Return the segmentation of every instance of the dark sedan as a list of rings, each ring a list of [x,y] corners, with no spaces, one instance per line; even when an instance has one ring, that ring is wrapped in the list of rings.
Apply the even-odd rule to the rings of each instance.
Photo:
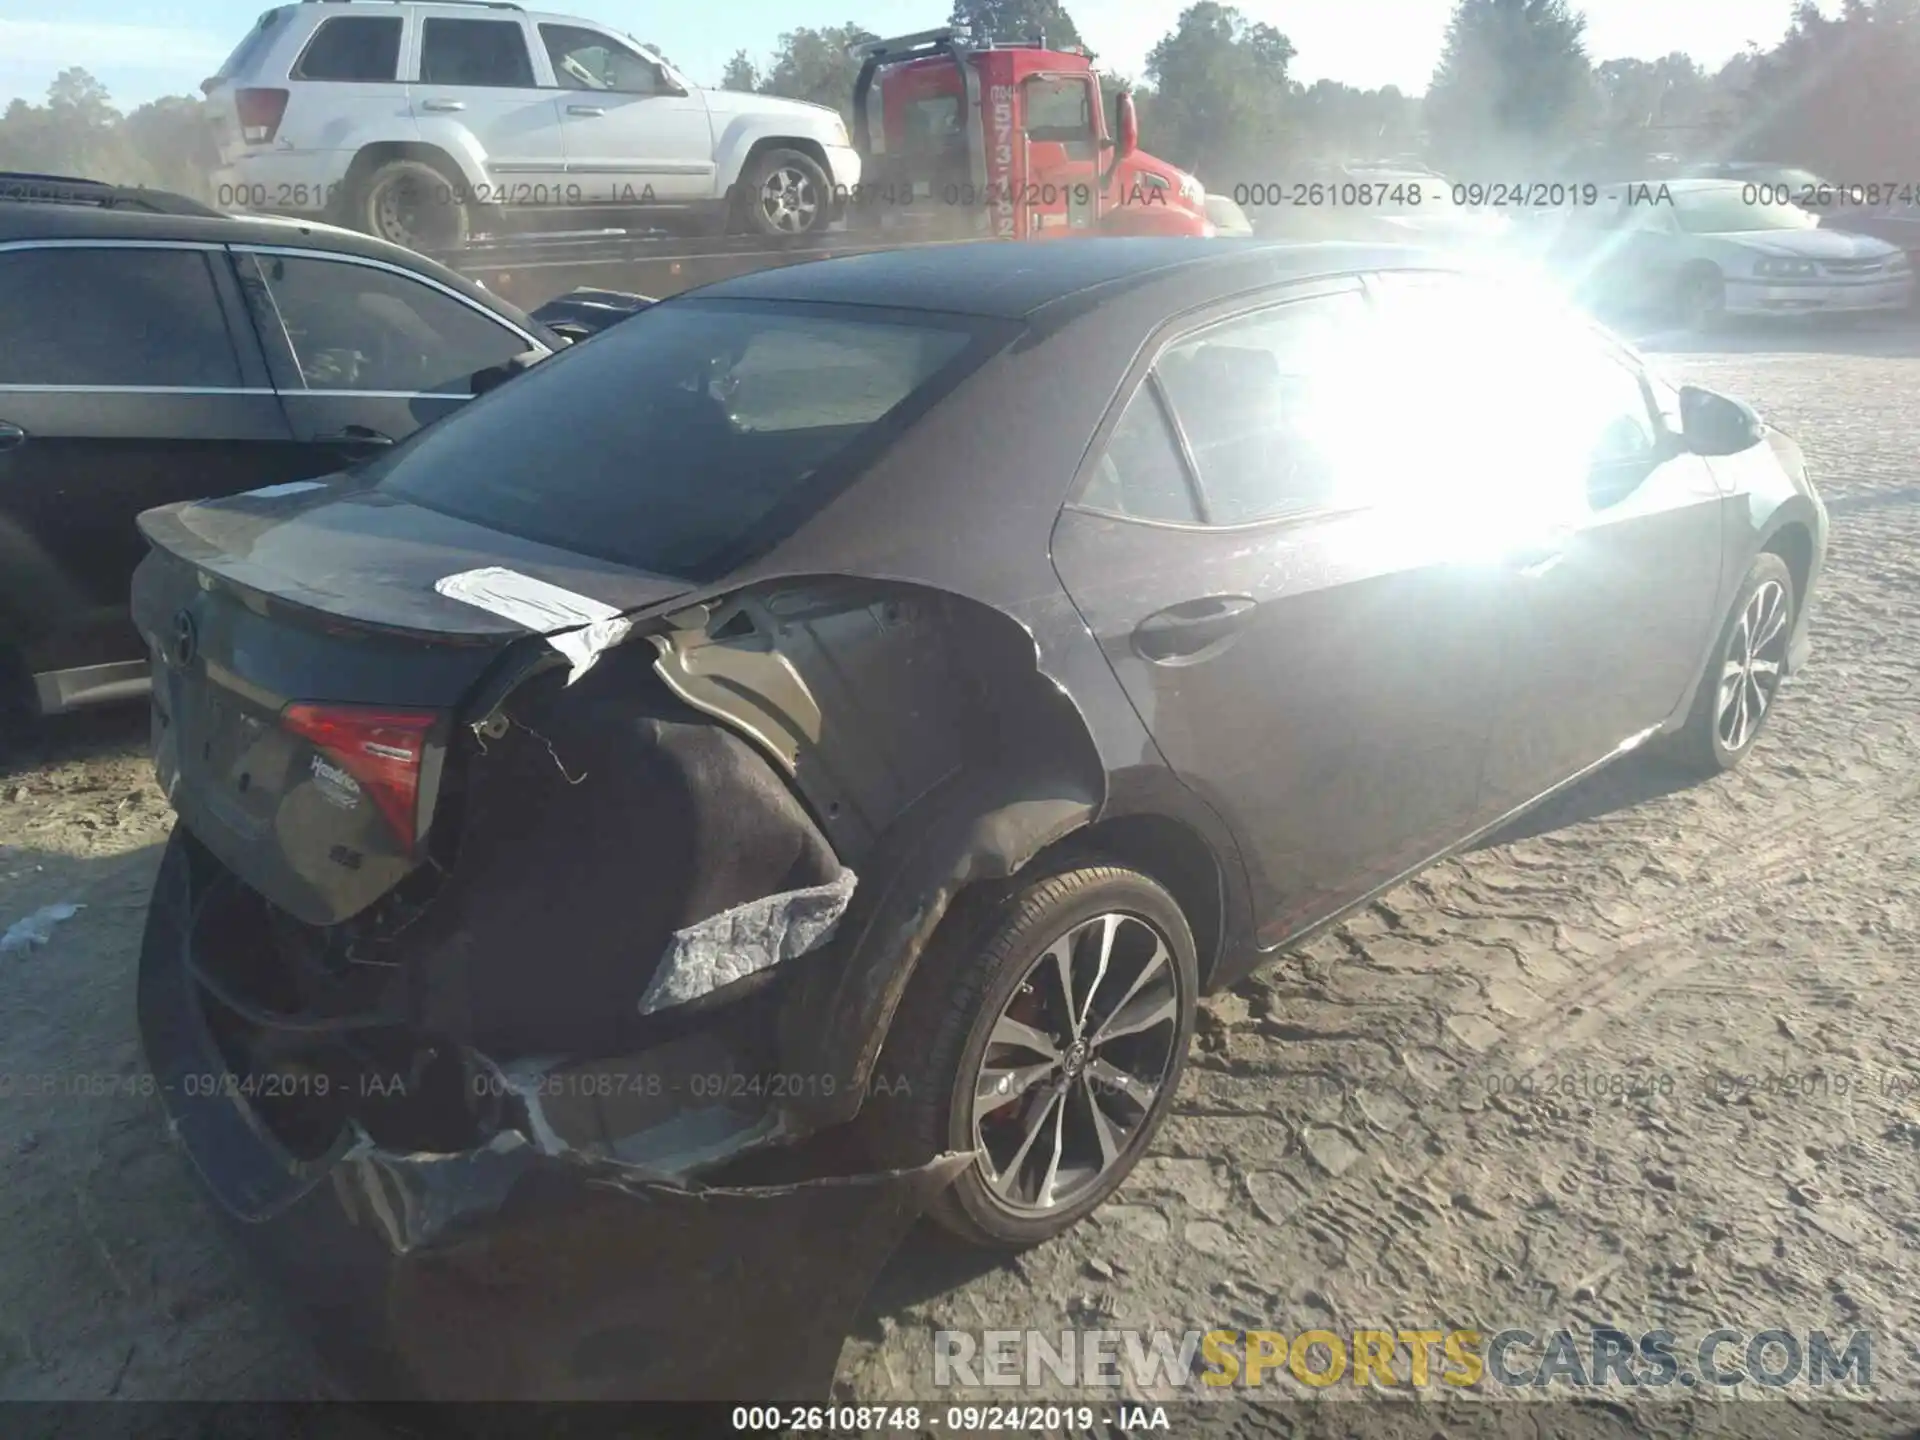
[[[1827,522],[1795,444],[1731,398],[1665,385],[1612,338],[1537,297],[1399,248],[1116,239],[872,254],[750,275],[652,305],[320,490],[152,510],[133,604],[153,651],[156,766],[178,812],[141,959],[141,1029],[181,1135],[223,1214],[339,1337],[372,1346],[430,1392],[609,1394],[726,1384],[687,1360],[691,1313],[802,1313],[831,1330],[915,1204],[874,1199],[904,1184],[969,1241],[1019,1247],[1062,1232],[1107,1199],[1147,1146],[1178,1088],[1198,1001],[1390,885],[1621,754],[1655,741],[1704,775],[1738,765],[1807,647],[1807,599],[1823,568]],[[729,1208],[734,1230],[683,1223],[693,1194]]]

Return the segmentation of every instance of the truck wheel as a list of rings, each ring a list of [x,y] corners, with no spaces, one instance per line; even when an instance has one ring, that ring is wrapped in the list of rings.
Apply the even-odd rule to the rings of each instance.
[[[750,163],[742,180],[740,192],[744,224],[753,232],[769,236],[792,236],[812,233],[827,223],[833,189],[823,166],[801,151],[777,147],[763,152]]]
[[[973,1151],[980,1157],[928,1210],[937,1223],[964,1240],[988,1248],[1024,1248],[1064,1233],[1116,1191],[1144,1153],[1168,1112],[1181,1078],[1198,1008],[1196,947],[1181,908],[1160,884],[1137,871],[1084,859],[1021,882],[989,904],[955,907],[918,965],[888,1034],[860,1120],[875,1158],[895,1169],[918,1166],[939,1153]]]
[[[399,157],[368,168],[354,181],[346,206],[349,226],[362,232],[417,251],[456,250],[465,245],[471,232],[471,218],[463,183],[448,176],[440,167],[423,160]]]

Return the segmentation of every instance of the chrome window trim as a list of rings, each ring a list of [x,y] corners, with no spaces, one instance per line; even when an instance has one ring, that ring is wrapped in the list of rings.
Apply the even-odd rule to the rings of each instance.
[[[121,394],[200,395],[228,395],[272,397],[280,393],[271,388],[249,387],[70,385],[19,383],[0,383],[0,393],[115,395]]]

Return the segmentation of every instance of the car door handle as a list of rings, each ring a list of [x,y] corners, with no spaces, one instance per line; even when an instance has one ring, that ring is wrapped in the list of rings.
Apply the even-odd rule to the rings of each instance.
[[[28,438],[27,432],[22,428],[10,422],[0,421],[0,451],[17,448],[25,443]]]
[[[394,444],[393,438],[372,428],[356,424],[345,426],[339,431],[314,437],[317,443],[376,447],[385,447]]]
[[[435,99],[424,100],[421,108],[426,111],[442,113],[463,111],[466,107],[464,102],[455,100]]]
[[[1135,628],[1132,638],[1136,653],[1153,663],[1176,663],[1194,658],[1238,632],[1251,618],[1258,604],[1251,596],[1209,596],[1170,606],[1147,617]]]
[[[606,115],[606,109],[600,106],[586,105],[569,105],[568,114],[593,117]]]

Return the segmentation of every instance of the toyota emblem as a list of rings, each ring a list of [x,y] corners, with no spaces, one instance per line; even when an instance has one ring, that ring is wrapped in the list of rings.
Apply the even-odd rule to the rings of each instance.
[[[184,668],[191,665],[197,653],[197,625],[191,613],[186,608],[177,612],[173,620],[172,658],[177,665]]]

